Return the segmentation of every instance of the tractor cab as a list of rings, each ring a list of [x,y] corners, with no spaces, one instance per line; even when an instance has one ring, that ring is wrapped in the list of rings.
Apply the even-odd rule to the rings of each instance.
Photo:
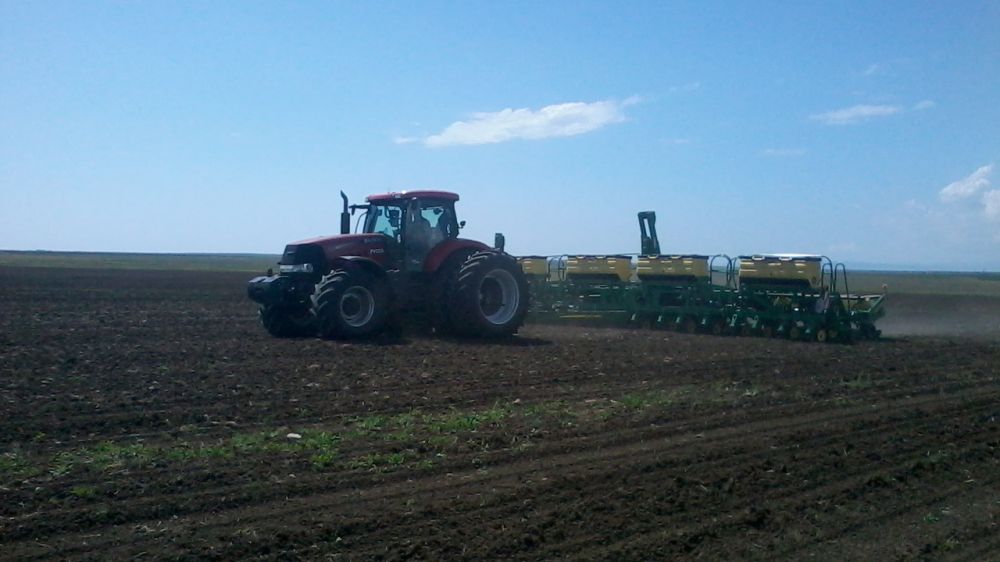
[[[429,252],[443,242],[457,238],[461,224],[457,221],[454,204],[458,199],[457,194],[435,191],[416,191],[369,196],[366,200],[369,204],[355,207],[365,210],[363,230],[364,234],[383,234],[387,239],[387,262],[400,264],[401,268],[410,271],[421,271]]]

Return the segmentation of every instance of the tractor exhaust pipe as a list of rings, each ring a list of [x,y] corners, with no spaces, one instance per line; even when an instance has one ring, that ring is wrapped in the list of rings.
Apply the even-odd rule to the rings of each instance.
[[[348,198],[345,193],[341,190],[340,194],[343,200],[343,209],[341,215],[341,224],[340,228],[341,234],[350,234],[350,215],[349,211]]]

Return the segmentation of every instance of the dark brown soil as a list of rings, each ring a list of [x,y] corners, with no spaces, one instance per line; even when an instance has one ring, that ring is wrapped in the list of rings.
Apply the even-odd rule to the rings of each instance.
[[[764,560],[984,560],[1000,558],[1000,345],[989,331],[932,337],[904,335],[942,330],[893,329],[893,339],[847,346],[597,328],[529,326],[510,342],[473,342],[416,337],[355,343],[272,339],[258,326],[242,274],[0,268],[0,560],[115,559],[555,560],[759,559]],[[888,310],[917,325],[965,304],[922,297]],[[975,325],[996,326],[997,306],[963,307]]]

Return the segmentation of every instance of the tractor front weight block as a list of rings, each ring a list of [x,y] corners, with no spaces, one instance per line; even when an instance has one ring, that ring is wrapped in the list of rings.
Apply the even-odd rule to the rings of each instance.
[[[285,304],[289,301],[293,290],[293,285],[287,277],[276,275],[270,276],[262,276],[251,279],[248,284],[247,291],[248,297],[255,302],[265,306]]]
[[[297,304],[305,301],[312,292],[312,283],[305,283],[298,280],[292,279],[285,275],[268,275],[254,278],[247,284],[247,296],[253,301],[264,306],[269,306],[287,304]]]

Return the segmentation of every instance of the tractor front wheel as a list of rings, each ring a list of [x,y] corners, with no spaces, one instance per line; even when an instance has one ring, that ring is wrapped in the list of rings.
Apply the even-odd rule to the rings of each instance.
[[[470,256],[462,265],[455,283],[448,312],[451,318],[451,324],[457,334],[476,337],[502,337],[514,334],[523,323],[529,300],[527,281],[521,267],[513,257],[497,251],[481,251]]]
[[[307,307],[296,308],[285,305],[269,305],[260,307],[259,312],[259,317],[262,325],[272,336],[281,338],[306,337],[314,335],[315,331],[314,318]]]
[[[312,297],[313,309],[319,334],[322,338],[363,338],[377,335],[385,328],[389,302],[388,289],[384,281],[361,272],[353,272],[345,270],[334,270],[320,281],[316,286]]]

